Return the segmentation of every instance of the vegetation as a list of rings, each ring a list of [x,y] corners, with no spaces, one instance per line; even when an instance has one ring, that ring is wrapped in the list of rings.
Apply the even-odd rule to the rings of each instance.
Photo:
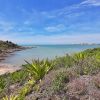
[[[100,87],[100,82],[99,78],[100,72],[100,48],[96,48],[94,49],[89,49],[82,52],[71,55],[68,55],[68,54],[63,57],[56,57],[53,61],[47,60],[49,59],[43,60],[33,60],[32,63],[30,63],[26,61],[26,65],[22,65],[25,67],[19,71],[12,73],[6,74],[2,76],[0,76],[0,96],[1,98],[4,97],[3,100],[7,100],[8,97],[12,99],[8,99],[11,100],[37,100],[37,97],[38,98],[42,98],[38,100],[40,100],[50,97],[50,100],[57,100],[58,97],[60,100],[64,100],[65,97],[66,99],[73,98],[69,100],[81,99],[85,100],[87,100],[82,98],[85,96],[87,95],[85,94],[89,94],[89,98],[90,97],[95,100],[99,100],[100,95],[98,91],[99,91]],[[9,93],[12,89],[9,87],[16,84],[18,84],[17,88],[19,89],[12,91],[14,92]],[[31,99],[35,97],[36,99],[35,99]],[[91,89],[91,93],[89,92]],[[36,93],[37,95],[37,96],[35,95]],[[15,86],[14,89],[16,88]]]
[[[8,49],[19,48],[21,46],[17,46],[19,45],[13,43],[9,41],[0,41],[0,50],[2,51]]]
[[[17,96],[11,95],[10,96],[6,96],[1,100],[17,100]]]
[[[31,62],[33,63],[28,63],[26,60],[26,63],[28,64],[24,65],[26,69],[26,71],[30,74],[32,78],[34,78],[35,81],[40,80],[45,76],[48,72],[49,71],[53,68],[53,63],[51,62],[47,59],[48,60],[41,60],[43,61],[35,60]]]
[[[54,92],[54,93],[61,92],[59,91],[64,89],[64,84],[68,83],[69,81],[69,77],[66,73],[62,72],[61,72],[57,75],[56,75],[55,79],[54,79],[52,84],[52,88]]]
[[[68,68],[72,66],[74,63],[73,57],[68,55],[68,54],[62,57],[56,57],[55,61],[54,59],[55,67],[55,69],[58,68],[56,69],[64,67]]]
[[[23,71],[25,70],[23,68],[22,70],[14,72],[15,73],[11,73],[0,76],[0,97],[4,96],[5,94],[9,94],[9,89],[10,85],[18,83],[21,85],[22,84],[25,82],[28,76],[27,72]],[[6,92],[5,93],[5,91],[6,91]]]

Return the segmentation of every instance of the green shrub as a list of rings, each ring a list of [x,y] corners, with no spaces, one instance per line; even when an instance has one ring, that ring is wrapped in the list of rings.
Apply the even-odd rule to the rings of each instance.
[[[97,73],[97,70],[99,73],[100,69],[100,63],[96,61],[98,60],[95,59],[95,57],[89,57],[85,59],[84,59],[81,61],[80,61],[76,64],[73,66],[75,67],[78,74],[81,75],[86,75],[93,74]]]
[[[69,77],[66,73],[60,72],[55,78],[52,84],[52,88],[55,94],[56,93],[57,93],[63,90],[64,89],[64,85],[68,82],[69,82]]]
[[[1,93],[6,86],[6,82],[4,78],[2,77],[0,77],[0,91]]]
[[[74,61],[72,57],[67,54],[66,56],[60,57],[56,57],[56,59],[54,61],[55,65],[55,69],[63,67],[69,68],[70,67],[74,64]]]
[[[86,57],[85,53],[81,52],[79,53],[77,53],[72,56],[74,60],[75,64],[77,64],[81,61],[82,62]]]
[[[10,74],[10,80],[13,85],[15,83],[18,82],[22,83],[28,76],[27,72],[24,71],[26,70],[19,70],[21,71],[17,71],[15,72]]]

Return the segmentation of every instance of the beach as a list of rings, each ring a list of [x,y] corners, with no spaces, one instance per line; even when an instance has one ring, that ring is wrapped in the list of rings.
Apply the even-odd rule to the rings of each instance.
[[[15,66],[11,64],[3,63],[2,64],[2,60],[5,60],[5,58],[12,54],[16,51],[19,51],[23,49],[19,48],[21,49],[17,48],[15,49],[10,49],[1,53],[0,56],[0,75],[2,75],[6,73],[11,73],[21,69],[21,67],[19,66]]]
[[[21,69],[22,68],[18,66],[14,66],[9,64],[0,63],[0,75],[2,75],[6,73],[12,73],[16,71]]]
[[[1,47],[0,52],[0,75],[7,73],[11,73],[21,69],[21,66],[20,66],[15,65],[11,64],[1,62],[4,61],[7,57],[11,55],[15,52],[16,52],[28,49],[32,48],[33,47],[28,47],[18,46],[14,44],[15,46],[16,47],[11,46],[10,48],[5,47],[7,48],[3,48],[3,46],[0,46]],[[3,42],[4,44],[2,45],[9,45],[5,42]],[[11,43],[10,42],[10,44],[11,44]]]

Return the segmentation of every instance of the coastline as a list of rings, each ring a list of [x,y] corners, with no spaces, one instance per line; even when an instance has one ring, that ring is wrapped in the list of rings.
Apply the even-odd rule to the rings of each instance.
[[[12,73],[16,71],[21,70],[21,67],[17,66],[12,66],[14,65],[8,64],[0,63],[0,75],[7,74],[8,73]]]
[[[9,56],[11,54],[17,51],[20,51],[33,48],[34,47],[18,47],[20,48],[9,49],[5,50],[1,53],[0,54],[0,75],[2,75],[8,73],[12,73],[16,71],[21,70],[21,66],[15,66],[11,64],[2,63],[2,60],[6,60],[4,59]]]
[[[7,64],[8,65],[0,64],[3,66],[7,66],[0,69],[3,70],[0,76],[1,80],[0,81],[0,86],[1,90],[0,99],[8,97],[9,99],[9,96],[17,96],[18,99],[22,98],[23,95],[23,100],[30,100],[33,98],[49,99],[53,100],[55,98],[50,96],[52,92],[54,96],[56,93],[60,94],[61,92],[61,95],[57,95],[60,99],[61,100],[64,98],[65,100],[66,95],[70,98],[72,95],[73,93],[73,97],[77,99],[82,99],[82,100],[86,97],[86,99],[91,97],[92,98],[97,98],[97,100],[100,96],[99,89],[100,85],[99,87],[100,79],[99,81],[100,71],[100,65],[99,67],[100,61],[100,48],[95,48],[91,49],[87,49],[82,52],[80,52],[70,56],[71,55],[67,55],[60,57],[59,57],[51,61],[47,60],[44,60],[40,61],[39,59],[34,61],[33,63],[28,63],[19,69],[14,66]],[[89,95],[90,88],[91,89],[93,94],[95,90],[96,92],[94,93],[98,95]],[[38,92],[36,86],[38,86],[39,91]],[[89,96],[87,98],[86,96],[87,94]],[[7,96],[5,96],[5,91],[6,93]],[[83,87],[78,87],[79,85]],[[89,88],[87,87],[92,86]],[[13,67],[14,69],[14,70],[12,69]],[[86,93],[86,94],[83,93],[87,92]],[[67,94],[69,94],[71,95],[67,95]],[[79,95],[82,94],[82,96]],[[5,73],[6,70],[7,72]],[[66,87],[67,84],[67,89]],[[24,69],[25,67],[25,71]],[[48,92],[48,96],[47,94]],[[62,96],[63,94],[63,98]]]

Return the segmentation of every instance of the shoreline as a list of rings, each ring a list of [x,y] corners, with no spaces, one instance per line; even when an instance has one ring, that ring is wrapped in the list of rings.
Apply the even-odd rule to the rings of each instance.
[[[11,64],[3,63],[2,62],[4,59],[5,61],[5,58],[17,51],[20,51],[33,48],[34,47],[19,47],[21,48],[17,48],[5,50],[1,53],[0,54],[0,76],[5,74],[8,73],[13,73],[14,72],[22,69],[21,66],[16,66]]]
[[[8,73],[13,73],[13,72],[23,69],[21,67],[8,64],[0,63],[0,76]]]
[[[11,54],[17,51],[20,51],[33,48],[34,47],[18,47],[20,48],[16,48],[12,49],[14,48],[10,49],[4,50],[0,53],[0,63],[2,60],[6,60],[4,59],[9,56]]]

